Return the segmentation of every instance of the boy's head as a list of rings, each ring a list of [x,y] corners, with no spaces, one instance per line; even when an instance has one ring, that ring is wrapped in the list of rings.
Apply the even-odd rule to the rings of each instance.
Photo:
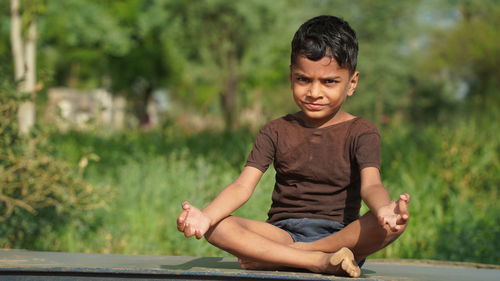
[[[309,20],[300,26],[294,36],[292,41],[291,64],[293,67],[298,56],[304,56],[313,61],[321,60],[325,56],[330,57],[335,59],[340,67],[348,69],[351,75],[355,73],[357,62],[358,44],[355,31],[351,28],[347,22],[339,18],[332,16],[319,16]]]

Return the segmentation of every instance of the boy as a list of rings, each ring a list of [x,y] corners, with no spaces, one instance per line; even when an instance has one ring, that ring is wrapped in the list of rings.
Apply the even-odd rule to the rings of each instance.
[[[301,111],[269,122],[260,130],[246,164],[240,176],[223,190],[205,209],[200,210],[186,202],[182,204],[183,210],[177,220],[178,229],[187,237],[194,236],[199,239],[204,236],[210,243],[236,256],[244,269],[258,269],[301,268],[314,272],[359,277],[361,272],[359,266],[367,256],[381,249],[397,238],[405,230],[409,217],[407,209],[409,194],[401,194],[398,201],[391,201],[380,179],[380,137],[375,127],[366,120],[342,111],[341,107],[347,96],[353,96],[360,75],[356,70],[356,64],[358,47],[355,33],[344,20],[331,16],[319,16],[304,23],[295,34],[292,43],[290,78],[294,101]],[[276,181],[267,223],[229,216],[248,200],[264,172],[273,161],[276,172]],[[366,203],[371,211],[359,218],[361,199]]]

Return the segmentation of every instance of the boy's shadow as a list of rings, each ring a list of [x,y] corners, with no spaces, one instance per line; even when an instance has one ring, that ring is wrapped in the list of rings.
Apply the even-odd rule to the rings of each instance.
[[[200,258],[194,259],[184,263],[176,265],[163,265],[159,266],[163,269],[172,270],[189,270],[196,267],[196,268],[227,269],[242,269],[237,261],[223,261],[223,258],[219,257],[202,257]],[[376,273],[375,271],[366,269],[362,269],[362,275]],[[308,272],[307,270],[295,269],[290,268],[286,271],[295,272]]]
[[[227,261],[223,261],[223,258],[219,257],[204,257],[195,259],[189,261],[178,265],[163,265],[159,266],[163,269],[176,270],[189,270],[195,267],[209,268],[228,269],[241,269],[241,268],[238,262]]]

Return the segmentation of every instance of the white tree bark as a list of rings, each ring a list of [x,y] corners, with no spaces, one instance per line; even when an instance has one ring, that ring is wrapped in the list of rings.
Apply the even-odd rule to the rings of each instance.
[[[24,64],[25,66],[24,57],[24,49],[22,37],[21,32],[21,19],[19,13],[19,0],[10,0],[11,8],[11,31],[10,36],[13,55],[15,76],[16,81],[19,82],[23,79],[25,73]]]
[[[22,28],[19,10],[19,0],[11,0],[11,40],[15,72],[15,78],[18,83],[18,89],[20,92],[29,93],[32,95],[29,100],[22,103],[18,110],[18,116],[19,134],[27,134],[31,129],[35,122],[35,105],[33,101],[33,96],[36,89],[36,52],[37,30],[36,22],[34,17],[30,20],[28,27],[28,32],[25,46],[22,34]]]
[[[25,88],[27,92],[34,93],[36,85],[36,52],[37,30],[37,23],[34,17],[30,22],[28,28],[28,34],[25,47],[25,51],[26,77],[26,81]]]

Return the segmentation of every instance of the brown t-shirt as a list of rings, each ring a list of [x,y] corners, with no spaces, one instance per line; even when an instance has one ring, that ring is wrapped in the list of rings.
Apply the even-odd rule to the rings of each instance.
[[[272,205],[268,213],[268,222],[273,222],[288,218],[314,218],[331,220],[346,224],[358,219],[361,204],[360,187],[360,169],[367,167],[375,167],[380,168],[380,136],[375,126],[367,120],[359,117],[323,128],[311,128],[304,125],[302,121],[293,115],[289,115],[269,122],[262,128],[257,136],[252,150],[248,157],[246,166],[251,166],[265,172],[272,162],[276,171],[276,181],[272,197]]]

